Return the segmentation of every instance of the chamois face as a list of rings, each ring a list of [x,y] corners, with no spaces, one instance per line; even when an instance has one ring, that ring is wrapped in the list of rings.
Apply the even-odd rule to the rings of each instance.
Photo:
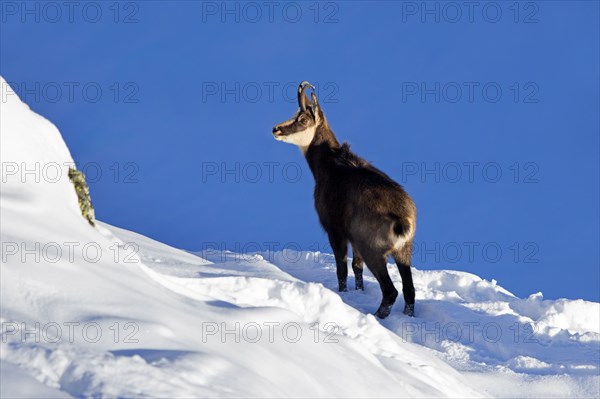
[[[317,121],[310,107],[307,107],[306,111],[302,112],[300,109],[291,119],[277,125],[273,129],[273,137],[277,140],[297,145],[301,148],[305,148],[309,146],[313,139],[316,131]]]
[[[298,101],[299,109],[294,116],[290,119],[277,125],[273,129],[273,135],[275,139],[281,141],[297,145],[304,153],[313,140],[317,128],[321,120],[319,107],[317,99],[314,93],[312,95],[312,103],[308,98],[305,93],[306,88],[313,86],[307,82],[302,82],[298,90]]]

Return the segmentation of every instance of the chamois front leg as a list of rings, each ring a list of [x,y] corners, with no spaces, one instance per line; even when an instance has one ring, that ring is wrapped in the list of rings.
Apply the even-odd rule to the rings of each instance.
[[[330,244],[333,250],[336,262],[337,274],[339,289],[340,292],[347,292],[347,283],[348,269],[347,260],[348,244],[348,240],[339,236],[335,234],[329,234],[329,238]]]
[[[352,245],[353,258],[352,261],[352,267],[355,277],[355,289],[364,291],[363,272],[364,265],[363,260],[361,256],[356,247]]]

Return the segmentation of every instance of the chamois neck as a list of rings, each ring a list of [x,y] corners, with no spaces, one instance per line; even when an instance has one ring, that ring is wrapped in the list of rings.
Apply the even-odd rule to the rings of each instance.
[[[316,180],[321,173],[326,173],[327,165],[332,159],[334,152],[333,150],[339,148],[340,145],[334,133],[325,120],[317,129],[313,140],[304,153],[312,173]]]

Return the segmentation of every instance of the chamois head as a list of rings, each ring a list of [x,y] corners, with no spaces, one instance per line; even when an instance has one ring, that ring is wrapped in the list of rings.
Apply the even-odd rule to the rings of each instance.
[[[315,135],[317,128],[324,120],[323,115],[314,92],[314,87],[308,81],[304,81],[299,85],[298,92],[298,101],[299,109],[292,118],[273,127],[273,137],[277,140],[297,145],[304,151],[311,143]],[[306,94],[307,88],[313,88],[311,95],[312,101],[309,100]]]

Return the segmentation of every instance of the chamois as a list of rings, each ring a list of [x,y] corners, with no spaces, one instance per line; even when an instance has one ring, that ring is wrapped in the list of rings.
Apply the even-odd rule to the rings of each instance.
[[[328,123],[314,93],[314,86],[303,80],[298,89],[298,101],[299,109],[292,118],[275,126],[272,132],[275,139],[297,145],[304,155],[315,180],[314,200],[320,222],[327,234],[335,256],[339,291],[347,291],[348,267],[347,263],[348,243],[352,244],[353,254],[352,266],[355,276],[355,288],[364,290],[363,279],[363,260],[379,283],[382,291],[382,301],[375,315],[382,319],[388,316],[398,295],[387,269],[387,259],[390,254],[397,264],[402,280],[405,303],[404,314],[414,317],[415,290],[412,279],[411,266],[412,245],[416,227],[416,206],[403,188],[384,173],[350,151],[349,144],[340,144]],[[310,101],[306,93],[307,87],[313,89]]]

